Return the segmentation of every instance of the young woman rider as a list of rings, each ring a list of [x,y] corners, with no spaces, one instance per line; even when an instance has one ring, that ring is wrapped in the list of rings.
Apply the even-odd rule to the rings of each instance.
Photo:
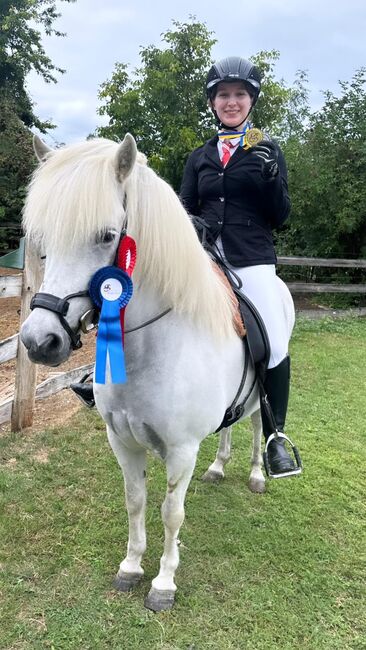
[[[288,403],[290,376],[290,359],[288,353],[288,335],[285,319],[280,306],[279,288],[276,276],[276,258],[271,231],[286,220],[290,211],[285,160],[279,146],[270,139],[264,139],[254,147],[244,148],[246,132],[249,128],[248,117],[259,96],[261,85],[260,71],[249,61],[239,57],[229,57],[215,63],[208,72],[206,86],[208,101],[219,127],[218,134],[190,154],[186,164],[180,194],[182,202],[190,214],[201,217],[207,225],[211,243],[215,242],[229,268],[239,276],[243,285],[242,290],[256,307],[266,327],[270,344],[271,354],[264,385],[278,430],[283,433]],[[295,465],[287,449],[283,438],[273,438],[268,446],[268,459],[272,475],[288,475],[295,472]],[[263,429],[266,440],[273,434],[273,427],[262,406]]]

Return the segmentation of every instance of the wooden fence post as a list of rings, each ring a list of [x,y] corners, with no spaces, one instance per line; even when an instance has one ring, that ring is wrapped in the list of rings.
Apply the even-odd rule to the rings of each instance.
[[[37,366],[29,360],[25,346],[21,342],[19,336],[16,370],[14,398],[12,410],[11,423],[11,431],[15,432],[32,425],[36,386],[37,380]],[[25,251],[25,259],[21,297],[21,305],[20,326],[24,322],[30,312],[30,301],[34,293],[38,291],[42,280],[42,271],[39,256],[31,245],[26,240]]]

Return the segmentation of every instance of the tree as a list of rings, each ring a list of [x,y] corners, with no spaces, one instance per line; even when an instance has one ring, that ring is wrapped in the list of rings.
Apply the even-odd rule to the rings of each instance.
[[[290,231],[286,234],[282,250],[286,250],[294,254],[335,257],[366,257],[366,116],[365,67],[355,73],[351,80],[340,83],[341,93],[339,97],[328,91],[324,92],[325,102],[322,108],[309,116],[309,123],[295,142],[288,140],[285,149],[289,170],[289,181],[293,206]]]
[[[102,103],[98,113],[109,116],[109,124],[96,130],[98,135],[117,140],[122,139],[127,130],[134,135],[140,149],[148,156],[150,165],[178,190],[184,164],[189,153],[215,133],[215,124],[213,116],[207,105],[205,90],[205,81],[208,69],[212,63],[211,52],[215,39],[204,23],[198,22],[192,16],[190,22],[182,23],[173,20],[173,29],[161,34],[165,47],[160,49],[152,45],[140,49],[141,65],[131,74],[126,63],[117,63],[111,79],[102,84],[99,95]],[[251,59],[264,71],[263,94],[253,112],[253,118],[258,125],[275,131],[281,130],[279,123],[283,116],[292,92],[281,82],[275,81],[273,71],[274,63],[279,56],[279,52],[261,52]]]
[[[13,101],[13,106],[21,120],[29,127],[36,126],[43,132],[52,125],[48,123],[41,123],[34,113],[32,102],[26,90],[26,76],[31,70],[35,70],[47,82],[57,82],[53,72],[64,73],[62,69],[55,66],[45,52],[42,43],[42,33],[40,28],[43,28],[46,34],[60,36],[64,35],[53,27],[54,21],[61,15],[57,12],[55,0],[3,0],[0,9],[0,86],[1,96]],[[76,0],[62,0],[70,3]]]
[[[179,183],[183,165],[187,152],[199,145],[210,134],[212,127],[212,119],[208,113],[202,84],[210,57],[211,48],[215,41],[205,25],[193,20],[184,24],[173,20],[173,29],[162,34],[162,39],[166,46],[163,50],[151,45],[140,49],[141,66],[130,75],[126,63],[117,63],[112,77],[101,86],[99,97],[104,103],[99,110],[100,114],[109,116],[109,125],[98,129],[98,135],[119,140],[128,130],[134,135],[140,148],[149,158],[150,164],[176,188]]]
[[[60,14],[56,11],[56,0],[2,0],[0,7],[0,169],[0,226],[5,223],[19,224],[26,183],[34,167],[34,158],[32,153],[30,128],[36,127],[43,132],[53,127],[52,123],[41,121],[34,113],[33,104],[26,87],[26,76],[32,69],[42,76],[46,83],[56,82],[55,73],[65,72],[53,64],[43,48],[41,28],[48,35],[64,36],[52,26]],[[0,234],[0,246],[5,247],[9,231],[1,229]],[[62,0],[70,3],[75,0]]]

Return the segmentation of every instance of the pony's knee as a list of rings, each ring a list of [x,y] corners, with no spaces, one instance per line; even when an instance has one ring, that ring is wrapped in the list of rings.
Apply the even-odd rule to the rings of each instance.
[[[183,505],[177,503],[175,499],[168,495],[163,504],[161,510],[162,520],[164,524],[169,530],[174,531],[179,529],[183,522],[185,514]]]

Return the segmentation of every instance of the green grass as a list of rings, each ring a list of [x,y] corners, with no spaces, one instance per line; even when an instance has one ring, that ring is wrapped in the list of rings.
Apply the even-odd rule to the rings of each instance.
[[[300,447],[306,471],[299,479],[270,482],[266,495],[251,495],[248,490],[250,430],[247,422],[235,427],[233,456],[224,483],[216,487],[203,484],[199,479],[215,455],[218,436],[212,435],[202,444],[196,469],[186,500],[186,521],[181,531],[181,563],[177,573],[178,594],[174,610],[156,615],[144,608],[143,599],[158,568],[163,536],[159,511],[165,488],[164,467],[150,458],[148,476],[149,503],[147,513],[148,548],[144,563],[145,577],[141,585],[129,595],[115,593],[111,582],[126,549],[127,521],[123,500],[123,483],[114,457],[108,446],[103,425],[95,412],[81,411],[70,426],[22,436],[9,434],[0,440],[1,470],[0,649],[83,649],[234,650],[310,649],[345,650],[366,648],[366,515],[365,510],[366,384],[366,324],[363,320],[299,321],[292,342],[292,389],[287,431]]]

